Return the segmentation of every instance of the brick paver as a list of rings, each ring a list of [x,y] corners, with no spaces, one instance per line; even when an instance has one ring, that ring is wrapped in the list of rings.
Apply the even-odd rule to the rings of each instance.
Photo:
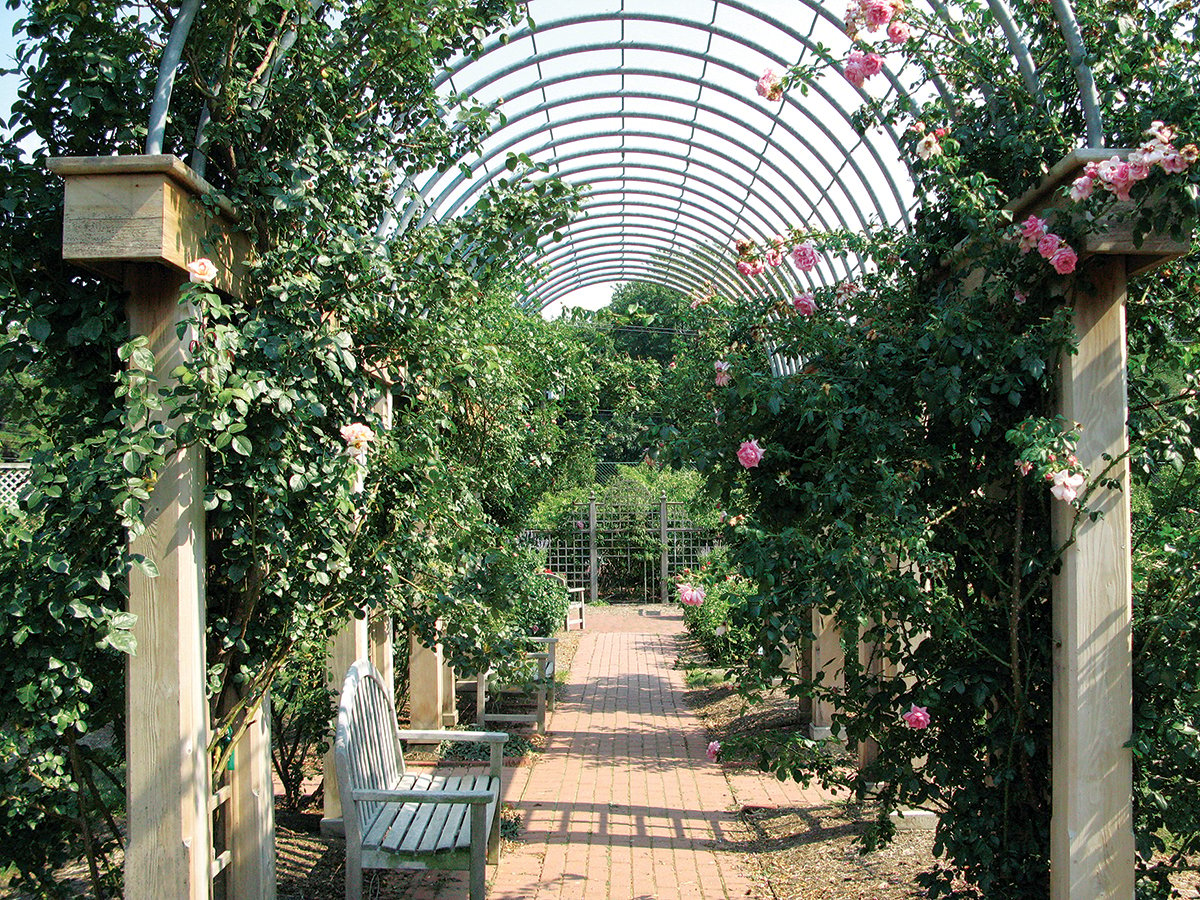
[[[684,704],[683,674],[672,669],[677,652],[674,636],[683,630],[679,615],[641,616],[600,609],[589,611],[589,620],[571,668],[570,680],[550,723],[548,747],[533,765],[506,771],[506,800],[523,815],[519,844],[506,850],[492,876],[488,894],[491,900],[719,900],[767,897],[764,883],[739,847],[745,838],[736,813],[744,805],[821,801],[818,796],[786,797],[759,775],[732,776],[733,788],[720,767],[706,761],[707,734]],[[413,878],[410,896],[424,900],[460,900],[466,896],[465,877],[447,872]]]

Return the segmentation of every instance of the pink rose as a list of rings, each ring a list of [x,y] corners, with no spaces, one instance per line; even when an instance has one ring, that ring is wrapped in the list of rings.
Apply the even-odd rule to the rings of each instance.
[[[727,386],[730,382],[731,378],[730,374],[731,364],[726,361],[718,361],[714,363],[715,375],[715,382],[716,386],[721,387]]]
[[[375,439],[375,435],[372,429],[361,423],[352,423],[341,427],[340,434],[350,450],[365,450],[368,443]]]
[[[1026,476],[1030,474],[1033,468],[1033,463],[1025,460],[1016,460],[1016,467],[1021,474]]]
[[[1018,291],[1014,291],[1013,298],[1016,305],[1022,305],[1027,302],[1027,296],[1024,292]]]
[[[757,440],[743,442],[737,452],[737,457],[740,463],[746,468],[750,468],[757,467],[759,463],[765,454],[763,449],[758,444]]]
[[[692,606],[698,606],[702,605],[705,598],[705,593],[702,588],[695,587],[689,583],[679,584],[680,601],[685,605]]]
[[[905,722],[908,727],[917,730],[925,729],[929,726],[931,719],[926,708],[917,706],[913,704],[908,712],[904,713],[901,717]]]
[[[207,258],[200,258],[190,262],[185,266],[189,274],[189,280],[193,283],[209,283],[213,281],[217,274],[217,270],[212,261]]]
[[[812,270],[816,266],[818,259],[817,253],[811,242],[806,242],[792,250],[792,255],[793,263],[802,271],[807,272]]]
[[[1086,174],[1076,179],[1073,183],[1070,190],[1070,198],[1077,202],[1081,201],[1089,197],[1092,193],[1094,185],[1094,180]]]
[[[716,762],[721,748],[721,743],[718,741],[711,741],[707,748],[706,753],[707,759],[711,762]]]
[[[1038,241],[1045,233],[1046,221],[1031,214],[1022,224],[1021,229],[1021,236],[1034,241]]]
[[[894,11],[891,3],[886,0],[867,0],[862,6],[868,30],[873,32],[886,25],[891,21]]]
[[[863,60],[863,68],[865,76],[869,78],[880,73],[882,70],[884,61],[881,55],[872,52],[866,54]]]
[[[844,67],[844,75],[847,80],[856,87],[861,88],[865,84],[866,75],[861,61],[849,60]]]
[[[1037,247],[1039,253],[1043,258],[1050,259],[1060,247],[1062,243],[1061,239],[1057,234],[1049,233],[1044,235],[1039,241]]]
[[[783,95],[783,91],[782,84],[778,75],[769,69],[760,77],[757,83],[757,93],[769,101],[777,101],[781,99]]]
[[[910,28],[906,23],[897,21],[892,23],[889,27],[887,33],[889,41],[894,44],[902,44],[908,41],[911,35]]]
[[[771,248],[766,251],[765,256],[765,260],[768,265],[772,267],[778,267],[783,263],[784,257],[782,251],[776,248]]]
[[[935,156],[939,156],[943,154],[943,150],[935,133],[928,133],[919,140],[916,149],[917,156],[923,160],[928,160]]]
[[[1065,244],[1057,250],[1050,259],[1051,264],[1059,275],[1064,275],[1074,272],[1077,262],[1077,253],[1069,246]]]
[[[740,260],[737,264],[738,271],[745,277],[752,277],[761,274],[765,269],[764,263],[760,260]]]
[[[805,292],[798,295],[793,298],[793,305],[797,312],[804,316],[810,316],[815,312],[816,306],[814,297],[811,292]]]
[[[1085,482],[1085,475],[1077,473],[1073,473],[1068,470],[1061,470],[1051,474],[1053,484],[1050,490],[1055,497],[1068,503],[1074,501],[1078,495],[1079,490]]]
[[[1160,165],[1165,172],[1172,174],[1180,174],[1186,171],[1190,164],[1183,154],[1176,152],[1166,156],[1161,160]]]

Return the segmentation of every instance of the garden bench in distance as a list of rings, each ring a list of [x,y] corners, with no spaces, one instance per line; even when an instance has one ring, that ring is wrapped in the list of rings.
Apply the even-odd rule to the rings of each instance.
[[[491,670],[483,672],[469,679],[456,682],[457,690],[476,690],[476,724],[482,727],[491,723],[524,723],[536,725],[538,732],[544,734],[546,730],[547,710],[554,707],[557,638],[525,637],[525,641],[545,649],[527,653],[526,658],[535,666],[528,683],[520,685],[502,685],[497,682]],[[487,711],[489,695],[523,695],[532,696],[536,705],[533,713],[515,713],[511,712],[495,713]]]
[[[334,752],[346,835],[346,900],[361,899],[363,868],[469,869],[470,900],[483,900],[486,891],[485,860],[495,861],[499,854],[499,821],[503,745],[508,736],[502,733],[399,730],[394,706],[381,676],[368,661],[362,660],[350,667],[343,686],[337,720]],[[401,739],[422,742],[453,740],[482,742],[490,745],[490,767],[487,775],[450,776],[406,773]]]

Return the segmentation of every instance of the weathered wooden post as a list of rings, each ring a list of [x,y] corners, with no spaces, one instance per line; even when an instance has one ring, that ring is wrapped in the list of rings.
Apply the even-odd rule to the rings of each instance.
[[[595,493],[593,490],[590,494],[588,520],[589,548],[589,594],[590,602],[594,604],[598,601],[598,579],[599,557],[597,542],[597,505]]]
[[[668,524],[668,505],[667,496],[665,491],[661,494],[659,509],[659,535],[661,548],[660,555],[660,587],[661,603],[668,604],[670,596],[669,589],[670,555]]]
[[[844,654],[841,638],[841,632],[834,615],[823,615],[815,608],[812,612],[812,626],[814,638],[808,648],[811,655],[810,671],[814,680],[821,672],[822,686],[839,692],[844,682]],[[837,705],[824,697],[814,697],[811,707],[810,736],[814,739],[826,739],[832,737],[832,716]]]
[[[1120,484],[1120,490],[1100,489],[1088,504],[1104,514],[1096,522],[1085,517],[1064,557],[1053,590],[1054,685],[1052,747],[1051,891],[1052,900],[1131,900],[1134,896],[1134,842],[1132,822],[1132,759],[1126,744],[1132,732],[1132,611],[1130,519],[1126,380],[1125,303],[1127,278],[1189,251],[1189,246],[1152,234],[1135,248],[1129,227],[1118,225],[1091,235],[1082,249],[1080,269],[1069,290],[1079,351],[1061,359],[1060,413],[1083,427],[1076,455],[1094,478],[1102,473]],[[1127,155],[1129,151],[1079,150],[1062,159],[1039,186],[1011,205],[1016,221],[1050,206],[1087,163]],[[1075,510],[1063,502],[1053,506],[1054,540],[1062,545],[1070,536]]]
[[[135,569],[130,576],[128,609],[136,615],[137,652],[127,661],[126,690],[128,836],[125,851],[125,897],[135,900],[168,897],[195,900],[211,896],[213,877],[227,865],[238,897],[274,898],[274,822],[269,757],[269,731],[262,723],[246,732],[235,753],[240,763],[223,798],[213,796],[208,748],[210,725],[206,700],[204,462],[200,449],[190,446],[170,456],[146,508],[146,532],[131,540],[131,550],[153,560],[160,574],[152,579]],[[216,288],[237,295],[250,241],[237,231],[233,209],[217,197],[222,216],[213,218],[196,198],[217,198],[214,190],[174,156],[157,155],[55,159],[48,167],[65,181],[63,258],[123,282],[128,289],[127,312],[131,334],[148,336],[155,359],[154,379],[166,386],[174,368],[185,361],[192,334],[178,335],[176,328],[190,311],[179,306],[179,294],[189,261],[208,256],[217,266]],[[213,859],[212,810],[225,798],[231,803],[230,849],[219,859]]]

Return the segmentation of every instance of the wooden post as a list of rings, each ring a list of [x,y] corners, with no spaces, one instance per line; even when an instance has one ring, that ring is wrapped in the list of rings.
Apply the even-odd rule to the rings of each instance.
[[[1134,843],[1132,825],[1132,760],[1125,746],[1132,731],[1132,689],[1129,464],[1122,456],[1128,449],[1124,302],[1128,277],[1189,251],[1190,246],[1153,233],[1135,245],[1128,224],[1114,223],[1088,236],[1073,287],[1074,322],[1079,352],[1065,355],[1060,364],[1060,413],[1083,427],[1076,457],[1095,479],[1115,460],[1121,460],[1104,476],[1120,483],[1120,490],[1100,488],[1091,495],[1089,506],[1104,513],[1098,521],[1082,520],[1073,545],[1066,550],[1053,589],[1053,675],[1051,871],[1051,900],[1131,900],[1134,896]],[[1130,150],[1076,150],[1055,166],[1041,184],[1009,207],[1016,221],[1062,202],[1062,190],[1088,162],[1127,156]],[[1053,501],[1054,541],[1066,543],[1076,511],[1062,501]]]
[[[1083,520],[1055,581],[1053,602],[1054,684],[1052,759],[1053,809],[1051,833],[1052,897],[1061,900],[1131,900],[1134,895],[1134,843],[1132,825],[1132,762],[1125,745],[1132,732],[1132,686],[1129,467],[1126,457],[1107,476],[1121,483],[1121,490],[1099,489],[1088,504],[1104,513],[1098,521]],[[1095,293],[1076,292],[1074,317],[1079,346],[1077,355],[1065,354],[1061,363],[1060,412],[1069,420],[1083,424],[1076,456],[1096,476],[1126,451],[1125,257],[1115,256],[1098,259],[1084,277],[1095,285]],[[1075,510],[1064,502],[1053,504],[1054,541],[1059,545],[1068,539]]]
[[[350,619],[334,637],[329,646],[328,687],[339,697],[348,671],[353,664],[359,660],[369,658],[370,645],[368,619],[364,617]],[[329,836],[344,836],[340,796],[335,775],[336,769],[332,744],[324,756],[323,765],[324,780],[323,787],[323,814],[320,826],[321,834]]]
[[[810,646],[812,676],[823,673],[822,686],[840,690],[844,682],[844,655],[840,633],[834,616],[824,616],[814,609],[812,613],[812,623],[814,638]],[[813,699],[811,709],[810,736],[815,739],[826,739],[832,737],[832,717],[836,705],[826,698],[818,697]]]
[[[211,813],[212,794],[205,656],[205,517],[203,507],[204,461],[199,450],[191,446],[169,457],[146,507],[147,532],[131,540],[131,550],[154,561],[160,574],[151,580],[135,568],[130,577],[128,609],[136,615],[137,652],[127,660],[126,691],[128,837],[125,850],[125,897],[134,900],[167,897],[197,900],[211,896],[214,869]],[[60,158],[48,162],[51,171],[64,178],[63,258],[125,283],[129,291],[127,312],[131,334],[148,336],[156,360],[154,378],[168,387],[173,369],[184,362],[193,334],[175,330],[188,313],[178,302],[188,263],[203,256],[215,261],[218,274],[213,286],[236,295],[251,244],[237,229],[233,208],[175,156]],[[274,897],[273,802],[268,765],[264,779],[241,778],[231,800],[244,816],[257,820],[258,840],[241,859],[253,858],[260,871],[245,876],[264,886],[250,897]],[[221,216],[215,217],[195,200],[203,195],[216,199]]]
[[[368,640],[369,646],[369,657],[372,664],[382,675],[394,707],[394,682],[395,678],[394,647],[394,625],[392,617],[386,610],[377,610],[370,619]],[[376,375],[382,391],[374,406],[375,413],[379,416],[381,427],[385,430],[390,430],[393,423],[393,400],[391,392],[391,380],[385,371]]]
[[[133,900],[168,896],[196,900],[210,896],[212,876],[212,839],[209,803],[212,792],[208,749],[209,719],[206,695],[203,470],[202,452],[194,446],[173,454],[159,477],[146,510],[147,531],[131,541],[130,550],[155,561],[160,575],[151,579],[135,568],[130,575],[128,610],[138,617],[134,630],[138,647],[126,666],[126,738],[128,833],[125,861],[125,896]],[[131,333],[148,336],[156,357],[155,380],[169,384],[171,371],[184,361],[191,334],[178,338],[175,324],[188,313],[177,302],[183,277],[157,265],[132,265],[125,280],[130,292],[127,309]]]
[[[456,690],[457,676],[451,666],[446,663],[444,653],[440,669],[441,677],[441,723],[439,727],[446,728],[451,728],[458,725],[459,720],[457,706],[457,694]]]
[[[233,900],[269,900],[275,896],[276,878],[274,837],[275,833],[270,723],[271,719],[269,695],[255,717],[234,748],[233,767],[230,783],[228,846],[231,854],[226,895]]]
[[[668,511],[667,494],[663,492],[660,499],[660,506],[659,510],[661,551],[660,556],[660,570],[661,602],[666,605],[669,601],[669,569],[670,551],[668,541],[669,537],[668,528]]]
[[[590,602],[594,604],[598,601],[598,577],[599,557],[597,543],[597,506],[594,490],[590,495],[589,506],[589,518],[588,522],[589,544]]]
[[[426,648],[414,634],[410,639],[409,672],[409,697],[410,727],[419,730],[436,730],[442,728],[443,712],[445,707],[444,694],[446,683],[443,673],[443,659],[440,643]]]

